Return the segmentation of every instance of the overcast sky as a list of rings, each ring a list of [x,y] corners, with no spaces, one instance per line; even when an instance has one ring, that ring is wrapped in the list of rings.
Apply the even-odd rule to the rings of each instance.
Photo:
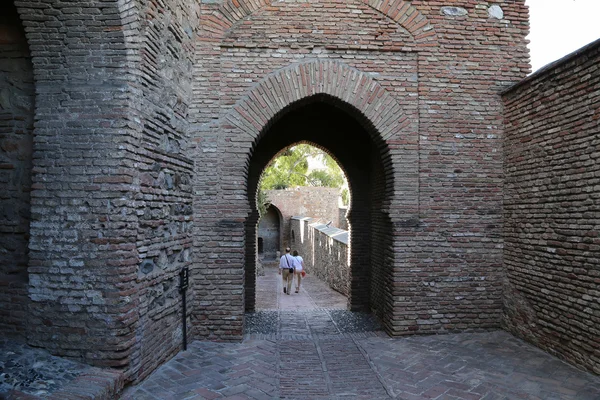
[[[599,38],[600,38],[600,0],[526,0],[530,13],[530,35],[528,36],[533,72],[547,64],[561,58],[566,55]]]

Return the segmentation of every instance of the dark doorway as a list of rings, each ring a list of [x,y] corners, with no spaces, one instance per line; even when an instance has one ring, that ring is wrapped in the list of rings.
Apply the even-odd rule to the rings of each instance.
[[[280,229],[281,223],[279,213],[273,205],[270,205],[267,209],[266,214],[260,219],[258,229],[258,255],[267,260],[271,260],[275,259],[278,251],[280,251],[280,238],[281,234]]]
[[[258,240],[258,252],[259,256],[263,255],[264,251],[264,239],[261,237],[259,237]]]

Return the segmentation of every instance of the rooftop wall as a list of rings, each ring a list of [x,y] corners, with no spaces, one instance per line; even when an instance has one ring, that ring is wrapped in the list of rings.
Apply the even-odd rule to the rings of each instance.
[[[600,71],[600,41],[597,41],[525,80],[504,95],[506,115],[504,214],[504,265],[506,272],[504,291],[504,324],[510,331],[549,352],[596,373],[600,373]]]

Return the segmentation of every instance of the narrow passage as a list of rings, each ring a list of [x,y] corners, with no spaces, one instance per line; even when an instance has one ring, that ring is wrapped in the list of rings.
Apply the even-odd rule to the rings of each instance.
[[[327,399],[351,396],[352,398],[381,399],[390,398],[368,360],[354,341],[354,337],[385,336],[375,318],[369,314],[351,312],[346,310],[347,298],[332,290],[324,282],[309,274],[303,279],[299,294],[295,292],[295,281],[291,295],[283,293],[283,281],[278,273],[277,264],[265,266],[265,275],[257,279],[257,312],[246,314],[246,340],[258,339],[275,341],[278,350],[279,394],[280,398]]]

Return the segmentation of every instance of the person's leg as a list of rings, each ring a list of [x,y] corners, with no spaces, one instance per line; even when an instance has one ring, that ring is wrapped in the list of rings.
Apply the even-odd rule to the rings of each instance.
[[[289,270],[288,273],[287,289],[287,293],[288,295],[291,294],[292,285],[293,277],[294,274],[293,273],[289,273]]]
[[[281,272],[282,272],[282,278],[283,288],[283,292],[286,293],[287,279],[288,271],[289,270],[284,268]]]
[[[301,272],[297,272],[296,275],[296,293],[298,293],[300,289],[302,277]]]

